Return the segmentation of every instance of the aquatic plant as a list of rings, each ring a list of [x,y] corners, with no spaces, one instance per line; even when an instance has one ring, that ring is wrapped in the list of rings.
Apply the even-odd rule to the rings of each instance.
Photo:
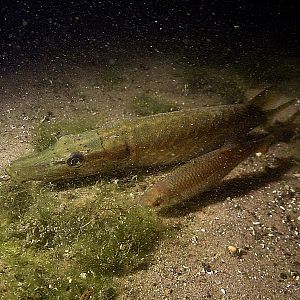
[[[146,266],[151,254],[158,242],[164,235],[166,227],[155,213],[150,211],[135,204],[132,194],[125,191],[124,186],[111,182],[101,182],[89,187],[79,187],[74,190],[60,190],[56,187],[45,187],[38,184],[24,184],[16,185],[2,182],[0,186],[1,224],[0,233],[1,250],[0,267],[6,270],[2,278],[6,285],[0,285],[0,293],[12,299],[79,299],[80,295],[90,289],[97,299],[112,299],[116,293],[116,286],[113,280],[114,276],[126,274]]]

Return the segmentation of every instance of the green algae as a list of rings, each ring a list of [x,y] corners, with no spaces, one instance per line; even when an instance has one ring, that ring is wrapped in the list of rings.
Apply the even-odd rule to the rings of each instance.
[[[17,184],[9,182],[5,183],[1,183],[0,190],[0,194],[2,213],[2,220],[5,214],[5,219],[16,220],[20,219],[30,206],[33,203],[34,199],[33,193],[29,191],[27,184]]]
[[[108,299],[104,296],[109,292],[115,291],[116,286],[109,277],[99,276],[92,274],[85,273],[75,266],[72,267],[64,262],[62,258],[58,259],[55,254],[48,251],[41,252],[33,251],[29,249],[24,250],[20,243],[10,241],[1,245],[1,260],[5,266],[6,273],[2,278],[3,285],[0,284],[0,288],[1,296],[7,299],[36,299],[40,300],[51,299],[78,299],[87,289],[92,289],[96,299]]]
[[[137,115],[144,116],[175,111],[180,110],[175,105],[166,101],[163,101],[151,95],[144,93],[135,97],[130,100],[129,105],[130,109],[134,111]]]
[[[10,299],[79,299],[84,292],[91,292],[96,299],[113,299],[117,293],[118,288],[113,277],[127,274],[146,267],[160,239],[164,237],[167,228],[159,217],[152,211],[135,204],[136,196],[126,184],[102,181],[88,187],[78,187],[73,190],[66,190],[51,186],[42,186],[36,183],[15,185],[4,181],[0,185],[0,204],[3,208],[1,212],[0,243],[0,266],[3,270],[1,277],[0,293]]]

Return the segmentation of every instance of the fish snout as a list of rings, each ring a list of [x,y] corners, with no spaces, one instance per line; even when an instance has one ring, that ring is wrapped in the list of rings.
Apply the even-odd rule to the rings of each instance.
[[[169,201],[172,197],[172,193],[168,187],[165,183],[161,181],[155,184],[146,191],[142,196],[140,201],[142,205],[146,206],[155,207],[161,207],[165,206],[169,204]]]

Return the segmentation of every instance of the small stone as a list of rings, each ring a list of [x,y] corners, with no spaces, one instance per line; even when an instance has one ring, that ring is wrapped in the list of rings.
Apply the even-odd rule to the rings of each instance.
[[[236,246],[230,245],[227,247],[227,249],[231,255],[235,255],[238,254],[238,248]]]

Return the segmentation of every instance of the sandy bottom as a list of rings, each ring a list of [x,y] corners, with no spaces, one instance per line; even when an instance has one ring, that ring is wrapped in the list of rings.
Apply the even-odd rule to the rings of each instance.
[[[273,146],[266,155],[252,157],[235,169],[220,189],[204,195],[172,211],[165,212],[165,217],[170,219],[178,230],[172,237],[162,242],[155,253],[149,268],[118,279],[121,283],[120,299],[286,299],[295,300],[300,298],[300,207],[299,203],[300,171],[296,166],[289,167],[288,161],[284,159],[292,149],[290,145],[282,143]],[[181,108],[218,104],[222,102],[218,95],[190,94],[184,80],[176,75],[178,67],[169,56],[167,60],[152,56],[132,58],[129,63],[122,61],[122,55],[110,55],[103,56],[99,55],[89,62],[61,57],[24,65],[7,71],[0,78],[0,99],[1,103],[0,128],[0,168],[5,167],[9,162],[31,151],[30,141],[33,127],[38,125],[47,115],[59,120],[76,116],[105,115],[110,122],[123,118],[130,118],[136,116],[128,104],[131,98],[144,92],[155,94],[159,99],[168,99]],[[113,86],[105,86],[102,71],[121,64],[123,81]],[[261,86],[253,86],[247,85],[246,96],[253,95]],[[234,254],[229,252],[228,246],[232,246]]]

